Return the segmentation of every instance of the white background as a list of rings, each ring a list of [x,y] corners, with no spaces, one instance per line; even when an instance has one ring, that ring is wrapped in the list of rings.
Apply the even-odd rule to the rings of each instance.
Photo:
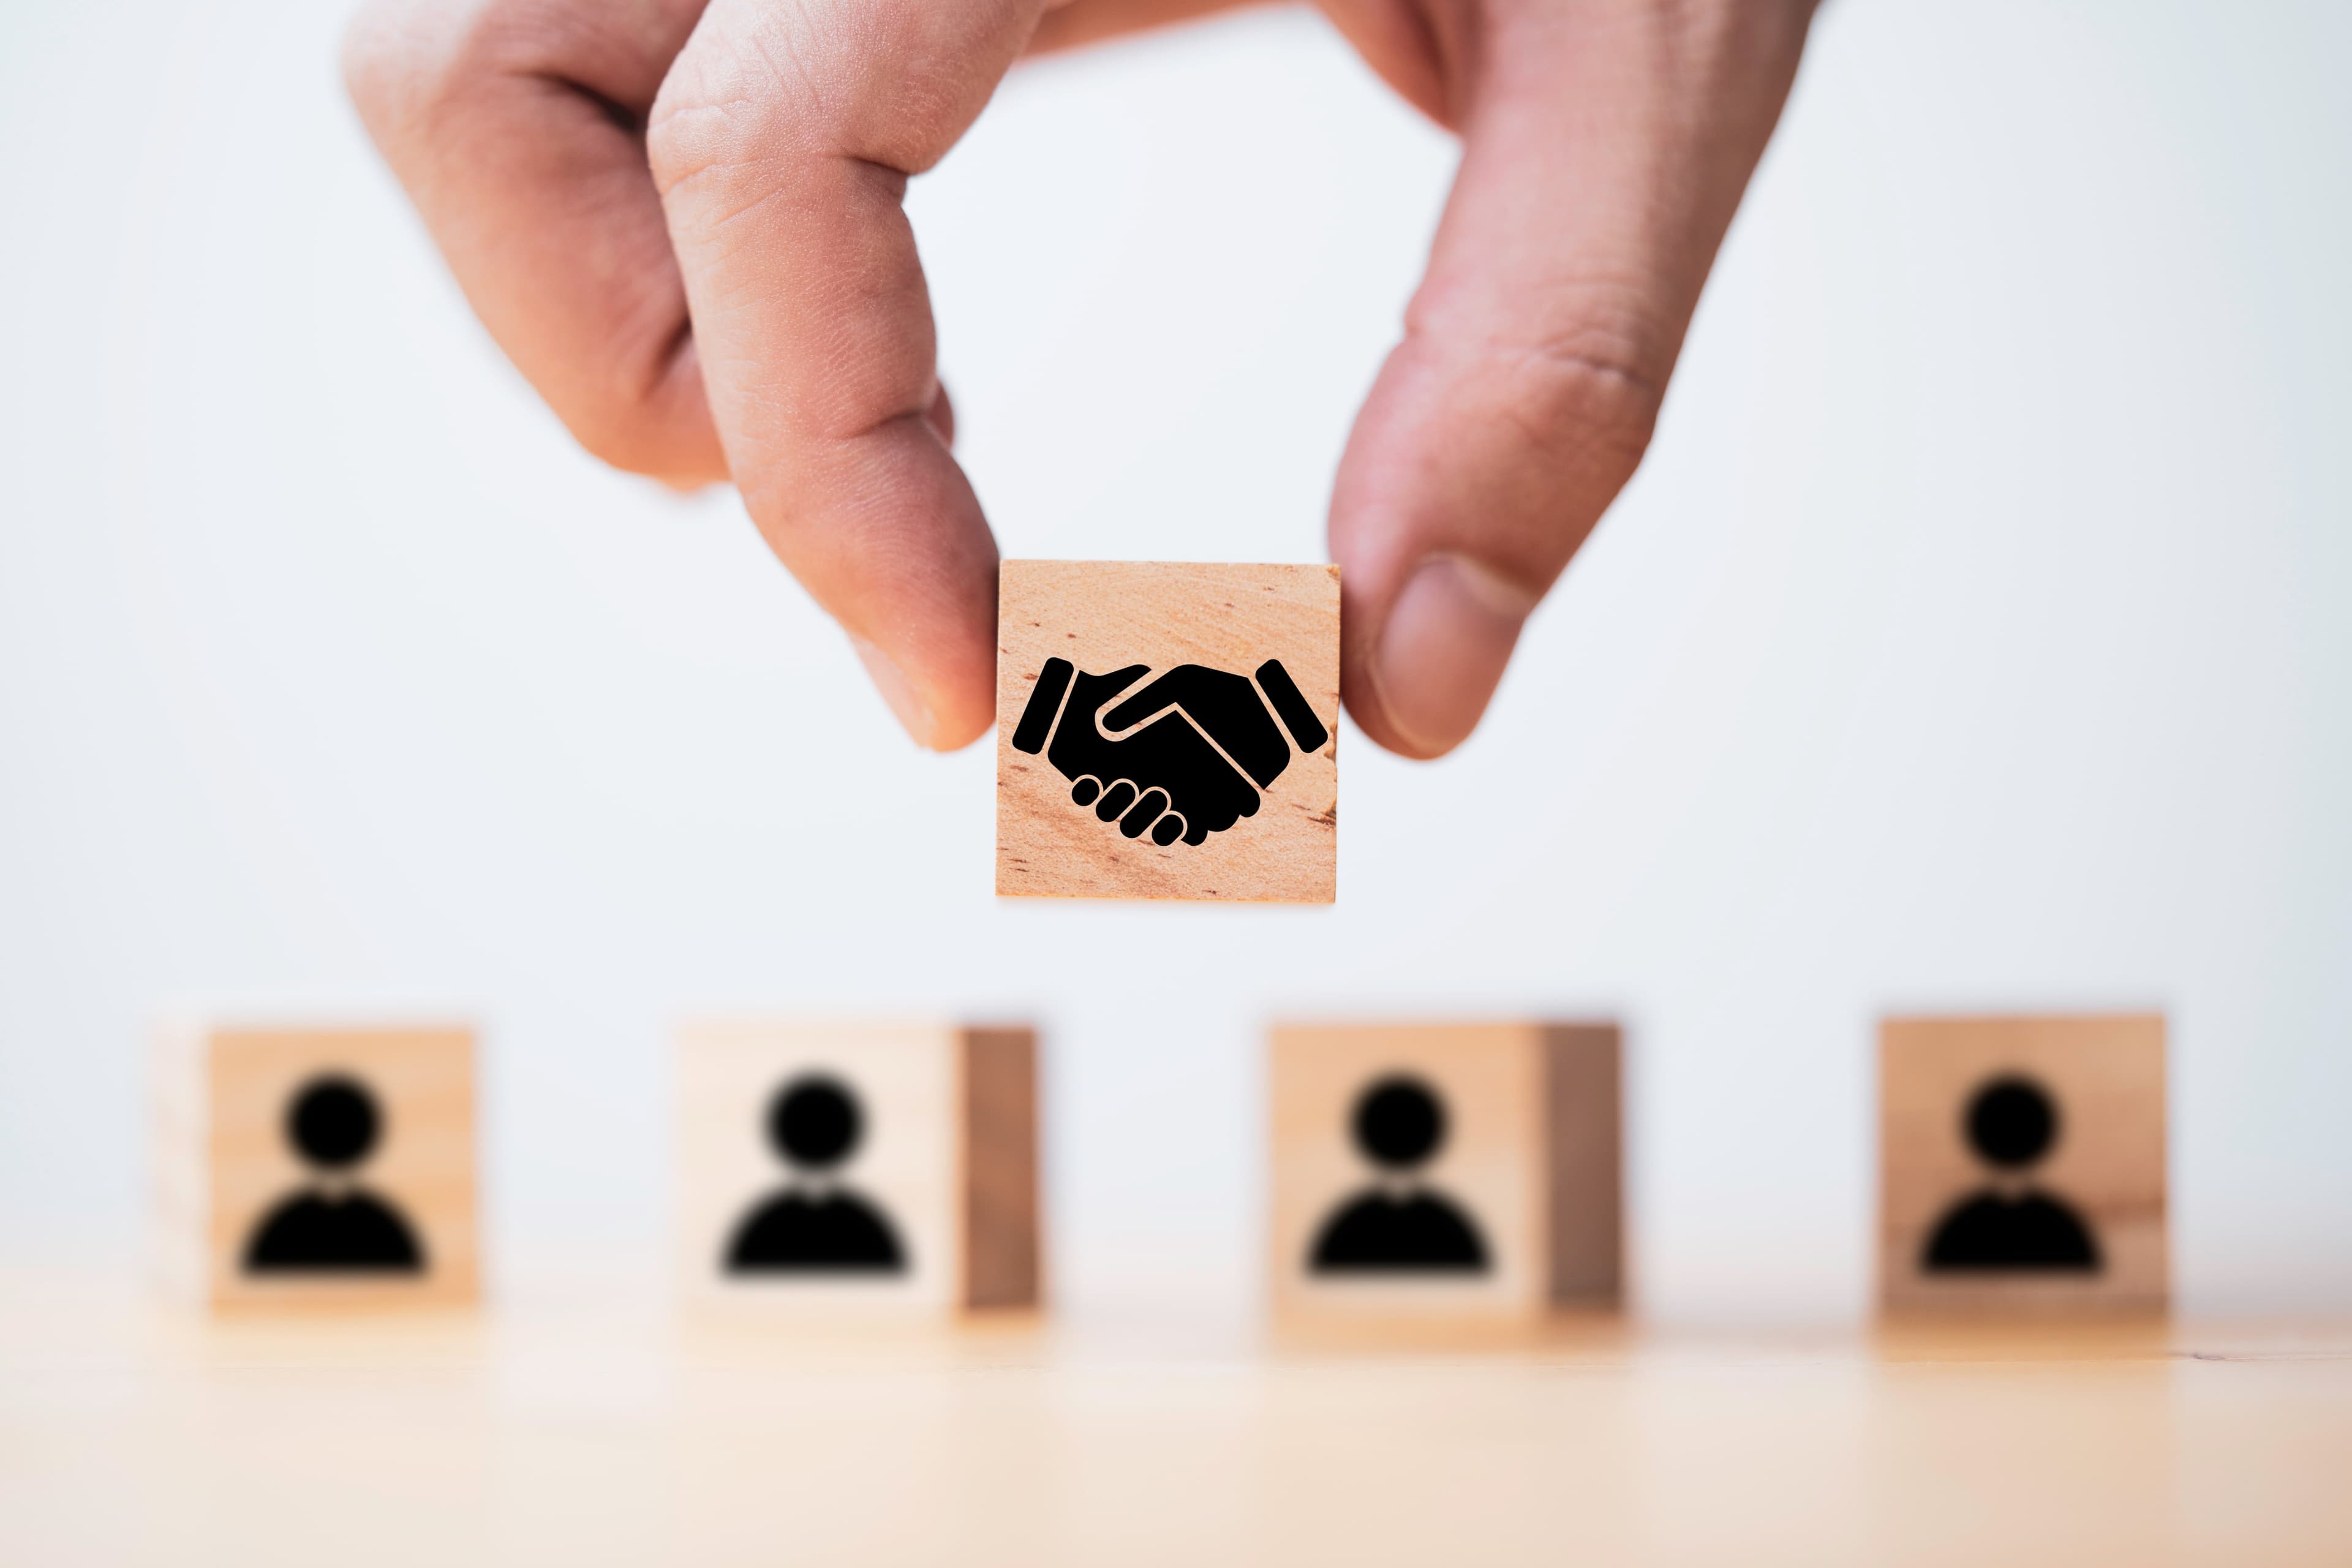
[[[1865,1308],[1873,1195],[1873,1020],[1892,1007],[2164,1007],[2171,1016],[2178,1282],[2196,1310],[2352,1305],[2352,103],[2345,6],[1834,1],[1699,315],[1649,464],[1531,627],[1483,731],[1448,762],[1410,765],[1345,734],[1340,903],[1328,910],[998,904],[991,896],[992,750],[926,758],[900,738],[840,637],[767,554],[728,494],[681,501],[582,457],[482,336],[341,100],[332,63],[341,8],[312,0],[12,0],[0,32],[0,1263],[134,1268],[144,1212],[144,1042],[161,1014],[470,1016],[487,1030],[490,1266],[509,1289],[589,1263],[618,1280],[660,1278],[667,1192],[667,1050],[677,1016],[795,1008],[1034,1015],[1050,1031],[1051,1238],[1064,1301],[1237,1310],[1254,1298],[1262,1227],[1260,1025],[1270,1014],[1617,1014],[1630,1025],[1633,1232],[1640,1305],[1664,1319],[1842,1319]],[[1454,154],[1307,15],[1270,13],[1024,70],[912,203],[971,470],[1008,555],[1315,560],[1338,451],[1414,280]]]

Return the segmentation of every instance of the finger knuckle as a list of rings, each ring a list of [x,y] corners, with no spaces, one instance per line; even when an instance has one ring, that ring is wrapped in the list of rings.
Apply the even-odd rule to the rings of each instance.
[[[655,98],[646,120],[646,152],[656,185],[667,195],[684,184],[730,171],[757,170],[763,184],[787,177],[796,158],[815,151],[815,132],[835,111],[826,85],[833,75],[802,33],[772,17],[699,29],[672,65]]]
[[[1600,317],[1585,317],[1522,345],[1510,356],[1509,394],[1504,405],[1529,443],[1561,461],[1591,466],[1628,478],[1646,451],[1662,404],[1665,375],[1662,356],[1651,347],[1655,336],[1641,327]]]
[[[926,0],[887,3],[862,5],[858,28],[818,27],[790,6],[710,13],[665,79],[647,118],[647,148],[656,181],[666,193],[689,180],[749,170],[762,179],[788,177],[792,163],[845,157],[908,175],[935,165],[976,115],[1013,50],[994,37],[993,9],[982,8],[977,21]]]
[[[487,96],[503,80],[550,71],[566,52],[566,40],[577,28],[561,9],[518,0],[497,0],[473,8],[435,5],[415,0],[365,0],[345,30],[341,59],[346,91],[379,142],[430,141],[447,130],[467,106]]]
[[[744,163],[751,146],[768,139],[776,113],[756,92],[724,79],[736,73],[707,63],[704,51],[690,45],[665,79],[646,119],[646,144],[649,168],[656,186],[665,197],[718,169]]]

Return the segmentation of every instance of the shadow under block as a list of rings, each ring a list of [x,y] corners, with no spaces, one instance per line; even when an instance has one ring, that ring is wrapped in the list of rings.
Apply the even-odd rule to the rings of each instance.
[[[1276,1314],[1288,1321],[1346,1318],[1531,1321],[1556,1309],[1616,1307],[1622,1297],[1621,1042],[1616,1026],[1529,1023],[1277,1026],[1270,1047],[1272,1282]]]
[[[1982,1312],[2162,1310],[2168,1297],[2165,1027],[2161,1016],[1888,1018],[1880,1037],[1881,1145],[1880,1292],[1884,1308]]]
[[[160,1236],[164,1282],[175,1296],[217,1308],[453,1306],[477,1301],[479,1292],[474,1037],[467,1028],[206,1028],[168,1034],[159,1046],[156,1130]]]
[[[696,1304],[904,1319],[1039,1306],[1042,1295],[1036,1054],[1033,1030],[913,1023],[737,1022],[688,1025],[678,1048],[678,1264],[684,1298]]]
[[[1328,902],[1336,899],[1339,583],[1337,566],[1005,561],[1000,571],[997,891],[1000,895]]]

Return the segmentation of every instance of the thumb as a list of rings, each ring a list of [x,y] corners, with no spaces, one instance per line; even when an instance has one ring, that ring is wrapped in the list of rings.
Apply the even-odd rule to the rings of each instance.
[[[1514,0],[1492,7],[1468,64],[1465,154],[1421,289],[1351,436],[1334,491],[1329,541],[1343,571],[1343,684],[1349,710],[1376,742],[1411,756],[1439,756],[1471,733],[1494,693],[1524,622],[1639,464],[1705,277],[1788,92],[1811,11],[1811,0],[1715,0],[1682,5],[1617,0],[1570,8]]]

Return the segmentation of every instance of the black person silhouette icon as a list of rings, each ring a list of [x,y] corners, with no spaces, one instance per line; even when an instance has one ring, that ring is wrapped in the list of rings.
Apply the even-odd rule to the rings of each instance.
[[[906,1268],[904,1250],[885,1215],[863,1198],[839,1188],[805,1188],[797,1181],[763,1203],[740,1224],[729,1247],[726,1265],[730,1273],[803,1272],[846,1273],[901,1273]],[[849,1088],[828,1077],[812,1075],[796,1078],[780,1089],[769,1110],[768,1130],[772,1144],[798,1175],[817,1175],[840,1164],[854,1152],[863,1133],[862,1113]]]
[[[2051,1195],[2025,1184],[2011,1192],[1996,1185],[1964,1199],[1948,1213],[1932,1233],[1922,1266],[1927,1271],[2097,1270],[2101,1266],[2100,1253],[2086,1226],[2071,1207]],[[1963,1120],[1967,1139],[1989,1164],[2021,1174],[2048,1152],[2059,1131],[2057,1107],[2042,1086],[2021,1075],[2004,1075],[1986,1082],[1971,1099]]]
[[[1461,1209],[1439,1194],[1407,1186],[1400,1193],[1382,1186],[1354,1198],[1322,1226],[1311,1253],[1310,1270],[1316,1273],[1484,1273],[1488,1266],[1488,1252],[1475,1226]],[[1373,1082],[1359,1099],[1350,1122],[1355,1143],[1370,1161],[1404,1180],[1441,1148],[1446,1132],[1444,1105],[1431,1087],[1415,1078],[1393,1074]]]
[[[243,1260],[247,1272],[423,1272],[424,1254],[408,1223],[389,1204],[351,1183],[344,1173],[363,1160],[378,1141],[382,1121],[373,1095],[356,1079],[338,1073],[308,1080],[291,1101],[286,1122],[287,1138],[306,1163],[320,1173],[319,1182],[276,1205],[252,1237]]]

